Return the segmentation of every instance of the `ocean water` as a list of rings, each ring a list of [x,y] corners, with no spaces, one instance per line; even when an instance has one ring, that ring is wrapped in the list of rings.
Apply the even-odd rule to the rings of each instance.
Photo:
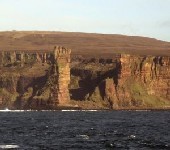
[[[46,111],[42,112],[38,111],[32,111],[28,112],[0,112],[0,149],[39,150],[91,150],[107,150],[113,149],[124,150],[158,150],[162,149],[163,150],[170,149],[170,111]]]

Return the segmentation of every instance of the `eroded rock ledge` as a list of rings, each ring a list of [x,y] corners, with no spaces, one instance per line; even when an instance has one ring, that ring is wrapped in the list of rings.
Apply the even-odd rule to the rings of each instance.
[[[155,108],[166,109],[170,108],[170,57],[162,56],[141,56],[125,54],[115,54],[106,57],[101,56],[70,55],[71,51],[62,47],[57,47],[53,52],[39,51],[25,53],[20,51],[2,52],[0,54],[0,107],[3,108],[7,107],[12,109],[54,109],[58,106],[78,106],[85,109],[146,109]]]

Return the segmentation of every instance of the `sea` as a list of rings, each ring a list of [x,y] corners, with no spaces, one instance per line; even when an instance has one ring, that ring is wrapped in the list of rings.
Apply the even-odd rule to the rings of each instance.
[[[110,149],[119,150],[170,150],[170,111],[109,111],[91,110],[87,111],[73,110],[63,110],[59,111],[0,111],[0,149],[21,150],[112,150]]]

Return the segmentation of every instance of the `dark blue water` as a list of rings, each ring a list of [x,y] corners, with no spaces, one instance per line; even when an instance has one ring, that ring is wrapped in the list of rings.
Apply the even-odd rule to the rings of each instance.
[[[93,149],[95,150],[116,149],[121,150],[126,149],[135,150],[170,149],[170,111],[149,111],[145,112],[125,111],[109,111],[87,112],[65,112],[58,111],[54,112],[0,112],[0,148],[5,149],[9,148],[14,149],[39,150],[54,150],[59,149],[63,150],[67,149],[74,150],[78,149],[85,150]]]

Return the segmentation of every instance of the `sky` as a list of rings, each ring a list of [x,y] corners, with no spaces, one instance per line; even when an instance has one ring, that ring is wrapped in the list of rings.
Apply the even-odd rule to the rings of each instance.
[[[17,30],[21,31],[25,30],[56,31],[81,32],[96,33],[115,34],[119,34],[137,36],[141,36],[150,37],[170,42],[170,0],[0,0],[0,31],[4,31]]]

